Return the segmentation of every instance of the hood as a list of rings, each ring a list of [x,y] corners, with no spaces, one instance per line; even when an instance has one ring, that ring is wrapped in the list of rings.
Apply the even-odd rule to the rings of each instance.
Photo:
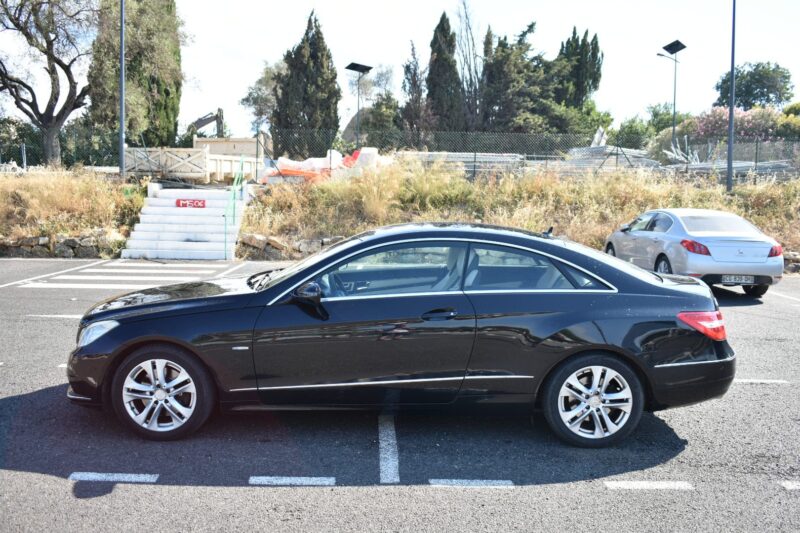
[[[242,305],[242,296],[252,295],[255,291],[247,284],[248,275],[239,277],[219,278],[202,281],[161,286],[141,290],[113,297],[92,307],[83,318],[82,322],[104,319],[112,319],[128,318],[148,314],[168,312],[172,314],[178,313],[197,312],[203,310],[222,310]]]

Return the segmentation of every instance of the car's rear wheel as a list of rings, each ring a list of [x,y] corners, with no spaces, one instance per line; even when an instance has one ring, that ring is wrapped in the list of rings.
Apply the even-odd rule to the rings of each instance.
[[[658,273],[667,274],[671,274],[673,273],[670,261],[666,256],[662,255],[658,257],[655,266],[655,271]]]
[[[545,418],[556,435],[568,443],[581,447],[598,448],[612,445],[622,440],[634,430],[641,417],[644,401],[642,385],[635,372],[626,364],[617,358],[603,354],[587,354],[575,358],[562,365],[550,376],[544,388],[543,406]]]
[[[215,402],[215,389],[209,374],[193,356],[176,347],[169,345],[154,344],[140,348],[129,355],[116,371],[111,386],[111,399],[114,410],[121,421],[139,435],[152,440],[172,440],[181,438],[197,430],[209,418]]]
[[[742,288],[747,295],[752,297],[759,298],[763,296],[769,290],[769,285],[744,285]]]
[[[607,254],[612,256],[616,256],[614,245],[609,243],[606,247],[606,250],[605,250]]]

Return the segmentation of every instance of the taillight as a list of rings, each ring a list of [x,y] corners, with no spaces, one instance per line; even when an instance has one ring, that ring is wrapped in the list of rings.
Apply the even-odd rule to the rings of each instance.
[[[777,257],[782,255],[783,251],[782,246],[780,245],[776,245],[771,248],[768,257]]]
[[[685,239],[681,241],[681,245],[687,250],[692,253],[703,255],[711,255],[709,249],[704,245],[696,241]]]
[[[726,339],[726,333],[724,320],[721,311],[700,311],[682,312],[677,315],[677,318],[694,329],[712,339],[718,341],[722,341]]]

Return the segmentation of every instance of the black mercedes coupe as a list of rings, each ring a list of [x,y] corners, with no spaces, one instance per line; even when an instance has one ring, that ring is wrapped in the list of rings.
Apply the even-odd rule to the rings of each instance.
[[[693,278],[651,273],[595,250],[545,234],[472,224],[416,224],[382,228],[347,239],[286,269],[237,278],[222,278],[141,290],[96,304],[81,320],[76,347],[68,359],[69,399],[79,404],[107,406],[136,433],[154,440],[180,439],[201,427],[213,410],[302,409],[383,409],[469,407],[540,409],[556,435],[575,446],[600,447],[616,443],[635,430],[643,411],[684,405],[722,396],[733,380],[736,365],[719,308],[708,286]]]

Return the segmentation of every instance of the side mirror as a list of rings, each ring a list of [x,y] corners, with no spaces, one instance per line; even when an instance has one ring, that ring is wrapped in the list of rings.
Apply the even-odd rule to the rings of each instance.
[[[629,231],[631,226],[630,225],[629,223],[624,223],[619,226],[619,231],[624,232],[625,232]]]
[[[328,314],[322,305],[321,301],[322,295],[322,289],[318,283],[313,281],[310,281],[300,286],[292,293],[292,297],[295,302],[312,307],[323,320],[328,320]]]

